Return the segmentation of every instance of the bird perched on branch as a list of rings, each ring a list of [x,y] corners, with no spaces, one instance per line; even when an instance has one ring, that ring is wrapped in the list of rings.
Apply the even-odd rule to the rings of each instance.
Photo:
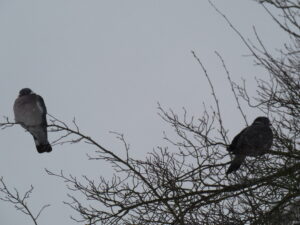
[[[270,148],[272,144],[273,140],[273,135],[272,131],[270,127],[271,125],[269,119],[266,117],[257,117],[252,124],[244,129],[234,138],[232,142],[227,149],[230,152],[235,155],[235,156],[231,164],[226,173],[229,174],[239,169],[239,168],[244,161],[247,156],[259,156],[265,154]]]
[[[52,148],[48,141],[47,134],[47,123],[46,116],[47,112],[46,107],[44,101],[42,97],[34,93],[30,88],[24,88],[19,91],[19,96],[15,101],[13,106],[15,118],[16,123],[18,123],[24,128],[33,136],[38,153],[51,152]]]

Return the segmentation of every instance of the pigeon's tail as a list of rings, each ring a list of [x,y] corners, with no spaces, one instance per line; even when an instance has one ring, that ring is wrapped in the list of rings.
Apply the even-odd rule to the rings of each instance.
[[[231,163],[231,164],[226,172],[226,176],[227,175],[239,169],[241,165],[244,161],[246,156],[244,155],[236,155],[232,162]]]
[[[48,143],[44,144],[37,144],[36,146],[37,150],[39,153],[50,152],[52,151],[52,149],[51,145]]]
[[[36,148],[39,153],[50,152],[52,151],[52,148],[48,141],[47,137],[47,133],[46,126],[37,126],[35,127],[30,127],[29,131],[32,135],[34,139],[36,147]]]

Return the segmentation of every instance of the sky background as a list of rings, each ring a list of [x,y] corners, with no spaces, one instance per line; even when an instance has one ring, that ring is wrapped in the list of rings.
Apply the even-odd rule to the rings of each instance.
[[[182,115],[182,107],[186,108],[190,115],[201,116],[204,101],[207,105],[213,104],[211,93],[203,72],[191,53],[193,49],[205,66],[215,86],[216,91],[219,96],[224,122],[231,138],[245,125],[237,109],[222,66],[214,51],[218,51],[223,57],[234,81],[245,78],[250,92],[254,94],[256,88],[254,77],[267,79],[266,71],[254,66],[252,57],[245,57],[249,52],[238,37],[210,5],[207,1],[150,0],[85,0],[0,0],[0,116],[7,116],[13,121],[13,103],[21,88],[29,87],[44,98],[49,113],[66,122],[71,122],[74,116],[83,133],[96,139],[99,143],[117,153],[123,151],[122,145],[109,131],[117,131],[125,134],[126,139],[131,145],[132,154],[142,159],[157,146],[166,144],[162,139],[163,131],[171,132],[170,128],[157,115],[157,101],[166,108],[170,108]],[[61,224],[66,225],[77,224],[68,217],[77,214],[61,202],[68,200],[67,189],[62,181],[46,174],[44,168],[57,172],[61,171],[78,176],[87,175],[95,179],[101,175],[109,177],[113,172],[110,166],[101,161],[88,161],[86,155],[94,150],[91,146],[82,144],[55,146],[50,154],[37,154],[32,137],[18,126],[0,131],[1,144],[0,173],[9,188],[15,187],[22,193],[32,185],[36,187],[28,204],[35,214],[43,204],[51,204],[40,217],[39,225]],[[245,37],[254,40],[253,25],[267,47],[272,51],[281,46],[287,38],[279,29],[261,6],[251,0],[213,0],[216,5],[232,22]],[[15,210],[11,204],[0,201],[0,224],[7,225],[32,224],[30,218]],[[244,108],[250,122],[261,113],[248,108]],[[49,140],[53,141],[54,135],[50,133]]]

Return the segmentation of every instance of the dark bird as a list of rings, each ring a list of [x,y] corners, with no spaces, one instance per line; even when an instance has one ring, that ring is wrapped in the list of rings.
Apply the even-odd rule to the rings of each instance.
[[[272,131],[270,127],[271,125],[269,119],[266,117],[257,117],[252,124],[241,131],[232,141],[232,142],[227,149],[230,153],[234,154],[235,156],[231,164],[226,173],[229,174],[239,169],[239,168],[244,161],[247,156],[260,156],[266,153],[270,148],[272,144],[273,140],[273,135]]]
[[[28,88],[23,88],[25,89],[20,90],[18,98],[15,101],[13,106],[15,118],[16,123],[18,123],[29,132],[33,136],[38,153],[51,152],[52,148],[48,141],[47,134],[47,123],[46,116],[47,112],[46,107],[44,101],[42,97],[32,92],[32,90]]]

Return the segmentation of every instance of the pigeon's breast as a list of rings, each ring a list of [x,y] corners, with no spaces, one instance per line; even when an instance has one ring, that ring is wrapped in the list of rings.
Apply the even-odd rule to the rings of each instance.
[[[38,125],[42,123],[42,114],[39,108],[36,103],[35,96],[26,96],[18,98],[15,102],[14,107],[15,118],[16,122],[21,123],[27,126],[34,126]]]

